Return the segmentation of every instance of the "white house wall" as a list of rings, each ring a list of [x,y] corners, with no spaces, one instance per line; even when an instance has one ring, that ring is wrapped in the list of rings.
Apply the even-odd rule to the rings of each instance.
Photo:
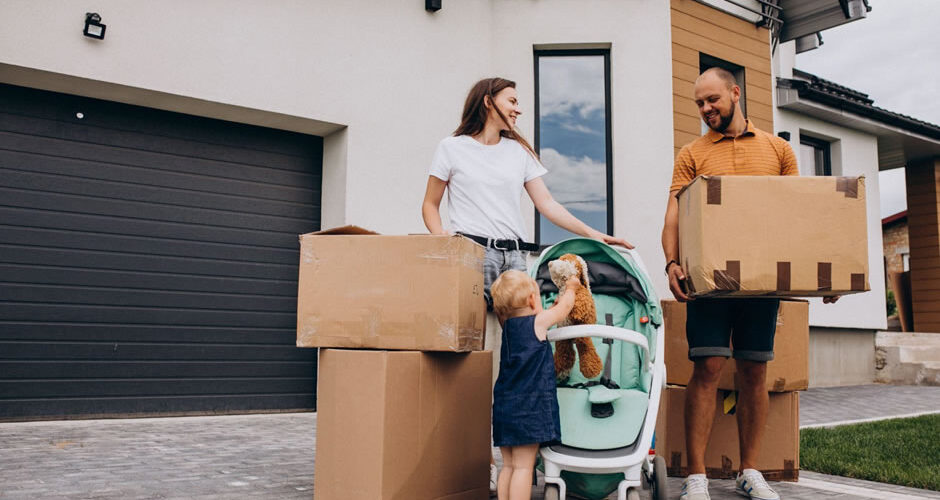
[[[5,1],[3,11],[8,22],[0,33],[0,81],[320,135],[324,135],[322,218],[324,227],[353,222],[386,233],[421,232],[420,203],[426,183],[428,165],[437,142],[456,128],[466,91],[478,78],[500,75],[517,81],[524,113],[520,128],[532,139],[534,90],[533,46],[540,44],[602,43],[611,46],[614,208],[615,233],[636,243],[662,296],[666,291],[659,240],[672,163],[672,114],[669,3],[658,0],[631,0],[534,2],[525,0],[449,1],[436,13],[427,13],[419,0],[289,2],[100,0],[93,5],[47,1]],[[102,42],[81,35],[86,11],[96,10],[108,28]]]
[[[661,231],[673,166],[671,38],[668,1],[592,1],[588,9],[583,1],[573,0],[542,2],[500,0],[494,12],[493,26],[495,39],[493,58],[497,72],[513,75],[518,80],[524,111],[528,111],[529,119],[524,120],[523,131],[532,138],[534,95],[533,46],[556,48],[579,43],[603,43],[611,45],[611,99],[614,232],[635,244],[645,263],[660,297],[671,297],[662,269],[665,264],[661,244]],[[534,217],[527,220],[534,224]]]
[[[799,151],[801,133],[812,135],[831,141],[832,174],[840,176],[855,176],[864,175],[866,179],[867,218],[870,292],[842,297],[836,304],[822,304],[819,298],[810,301],[810,322],[811,326],[868,329],[886,329],[884,269],[880,211],[877,140],[875,136],[818,120],[814,118],[777,108],[775,118],[775,128],[779,131],[788,131],[791,135],[790,143],[795,152]],[[814,175],[809,166],[800,164],[800,175]]]

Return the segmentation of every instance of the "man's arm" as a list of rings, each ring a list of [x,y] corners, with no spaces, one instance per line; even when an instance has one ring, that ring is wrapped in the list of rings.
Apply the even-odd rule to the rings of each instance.
[[[685,291],[685,282],[686,276],[679,261],[679,245],[678,222],[679,208],[676,196],[678,190],[670,191],[662,235],[662,244],[665,258],[668,263],[667,273],[670,289],[677,300],[681,302],[692,300]]]

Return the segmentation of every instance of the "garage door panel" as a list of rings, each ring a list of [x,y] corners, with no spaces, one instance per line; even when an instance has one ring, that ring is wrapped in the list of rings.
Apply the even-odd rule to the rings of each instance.
[[[0,204],[0,225],[5,225],[26,227],[23,223],[28,223],[33,227],[68,230],[80,227],[89,232],[96,233],[124,234],[154,238],[176,239],[222,243],[231,243],[248,242],[253,245],[285,248],[298,245],[298,234],[306,231],[286,231],[274,232],[261,229],[244,229],[181,223],[141,220],[103,215],[74,213],[46,210],[32,210],[16,207],[5,207]],[[159,253],[159,245],[154,245]]]
[[[77,379],[57,381],[47,380],[32,380],[0,381],[0,393],[7,398],[43,398],[68,397],[76,392],[85,393],[93,392],[99,396],[110,397],[127,397],[142,393],[158,396],[174,395],[251,394],[262,392],[279,393],[293,393],[314,392],[313,382],[310,377],[297,378],[201,378],[161,379],[155,380],[141,379],[129,380],[97,379],[89,380]]]
[[[78,397],[64,398],[0,400],[0,415],[13,419],[56,418],[63,416],[81,416],[85,417],[148,414],[152,415],[189,413],[204,414],[311,408],[315,407],[315,394],[308,393],[294,394],[273,394],[260,393],[248,395],[209,395],[150,397],[136,396],[121,398]]]
[[[4,150],[0,150],[0,163],[3,167],[4,175],[11,175],[15,172],[25,172],[37,174],[51,174],[46,176],[34,175],[32,189],[41,189],[44,184],[56,180],[52,175],[62,176],[67,180],[96,179],[100,181],[176,189],[192,193],[225,194],[229,196],[300,203],[311,203],[319,199],[319,192],[311,188],[295,187],[250,181],[235,180],[196,174],[163,172],[145,168],[124,165],[116,162],[121,159],[116,156],[109,157],[109,161],[89,161]]]
[[[310,221],[319,219],[319,213],[315,206],[310,204],[310,197],[317,199],[320,193],[312,191],[301,201],[292,201],[281,199],[274,200],[228,194],[210,193],[203,191],[154,186],[101,179],[41,173],[34,171],[13,169],[8,166],[2,170],[1,185],[8,192],[18,189],[35,193],[44,190],[55,193],[76,195],[93,196],[105,199],[141,202],[251,214],[276,216]]]
[[[173,205],[110,199],[86,195],[60,194],[43,189],[29,188],[29,190],[0,188],[0,204],[10,207],[24,208],[60,212],[65,210],[69,212],[141,220],[145,214],[146,220],[213,227],[224,227],[250,229],[265,227],[272,232],[286,232],[296,235],[298,230],[308,227],[309,221],[304,219],[259,215],[247,212],[234,212],[219,210],[211,210]],[[22,176],[10,175],[1,183],[7,185],[26,184]],[[0,177],[4,177],[4,172],[0,172]]]
[[[0,370],[10,379],[49,379],[74,378],[78,379],[99,378],[130,378],[209,377],[282,377],[304,378],[315,381],[310,369],[309,359],[298,361],[280,361],[276,364],[268,361],[115,361],[59,361],[52,363],[45,361],[0,361]]]
[[[0,264],[0,280],[9,283],[26,283],[52,285],[81,285],[97,287],[136,288],[134,289],[201,292],[229,294],[244,294],[268,296],[282,296],[296,300],[296,281],[286,283],[282,281],[234,278],[226,277],[222,278],[161,273],[147,273],[128,271],[118,271],[95,269],[84,269],[65,267],[31,266]]]
[[[320,174],[308,170],[289,170],[261,165],[253,165],[188,157],[170,152],[157,152],[128,149],[121,157],[125,165],[175,173],[205,175],[229,179],[289,186],[308,186],[319,185]],[[95,162],[113,157],[114,146],[103,145],[46,137],[39,137],[22,133],[0,131],[0,137],[5,151]]]
[[[121,234],[109,234],[82,232],[64,229],[49,229],[13,226],[0,226],[0,245],[43,246],[47,248],[98,250],[110,251],[116,249],[123,252],[156,255],[153,251],[155,244],[154,238]],[[158,240],[160,255],[179,257],[190,257],[202,259],[217,259],[296,266],[298,258],[297,249],[291,249],[228,243],[217,243],[183,240],[164,240]]]
[[[0,85],[0,419],[145,413],[165,414],[314,408],[315,399],[316,350],[295,348],[298,234],[319,230],[322,168],[322,138],[5,85]]]
[[[265,279],[282,281],[297,280],[297,265],[272,264],[231,260],[227,261],[142,254],[135,254],[107,251],[82,250],[33,246],[0,245],[0,258],[3,262],[17,264],[62,266],[79,268],[152,272],[161,272],[202,276]]]
[[[58,304],[42,304],[23,302],[0,302],[0,316],[10,321],[30,321],[38,319],[51,322],[82,322],[128,324],[160,324],[188,326],[228,326],[232,325],[252,327],[296,328],[295,314],[271,312],[222,311],[210,310],[189,310],[174,308],[117,307],[113,306]]]
[[[200,292],[153,290],[126,288],[109,288],[105,287],[10,283],[0,278],[0,301],[14,301],[12,302],[77,305],[100,305],[116,307],[149,307],[171,309],[187,309],[198,303],[200,309],[216,309],[230,311],[269,313],[287,313],[292,315],[296,313],[296,297],[268,296],[257,294],[212,293]]]
[[[79,142],[115,147],[126,150],[135,150],[147,152],[168,152],[200,159],[220,161],[297,171],[307,171],[305,158],[309,158],[308,154],[294,155],[271,152],[245,147],[241,144],[220,144],[183,137],[175,137],[164,134],[151,134],[129,130],[104,127],[87,110],[85,119],[77,119],[74,113],[63,116],[59,121],[14,113],[0,106],[0,131],[33,135],[37,137]],[[303,149],[313,149],[312,145]]]
[[[198,327],[188,325],[178,326],[161,324],[145,325],[107,324],[101,323],[89,324],[61,322],[62,323],[33,321],[0,321],[0,340],[27,340],[33,342],[140,342],[158,342],[181,344],[253,344],[288,345],[294,343],[296,336],[292,329],[232,326]],[[276,369],[276,365],[271,365],[271,369]]]
[[[258,360],[275,361],[279,360],[294,361],[309,360],[310,354],[309,350],[288,346],[245,346],[225,344],[176,345],[172,344],[140,343],[99,343],[93,342],[71,343],[64,342],[55,344],[31,342],[16,342],[0,341],[0,347],[4,354],[3,359],[30,360],[110,360],[129,361],[136,360],[152,362],[165,360],[170,361],[192,360],[207,361],[221,361]]]

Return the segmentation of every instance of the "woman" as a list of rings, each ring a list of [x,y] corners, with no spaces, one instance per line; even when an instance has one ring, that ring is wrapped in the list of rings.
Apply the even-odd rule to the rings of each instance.
[[[466,99],[460,124],[453,136],[443,139],[438,146],[432,161],[422,211],[424,221],[430,233],[439,235],[448,234],[442,226],[439,208],[446,188],[448,192],[448,202],[451,232],[462,234],[485,245],[484,272],[484,295],[491,308],[490,288],[494,280],[503,272],[511,269],[526,271],[526,260],[523,251],[538,250],[537,245],[524,242],[525,228],[521,212],[521,196],[524,188],[539,212],[554,224],[575,234],[628,248],[634,248],[626,240],[601,233],[578,219],[553,198],[541,177],[547,173],[530,144],[515,129],[517,118],[521,114],[514,82],[501,78],[488,78],[477,82],[471,89]],[[494,382],[498,373],[501,332],[493,315],[487,315],[485,347],[493,351]],[[495,466],[491,466],[491,490],[495,489]]]
[[[460,125],[452,136],[441,141],[433,158],[422,210],[424,222],[431,234],[447,234],[442,225],[439,209],[444,192],[447,187],[451,230],[475,239],[486,246],[485,287],[488,303],[490,285],[501,272],[510,269],[525,270],[524,248],[537,249],[534,245],[524,243],[525,230],[520,204],[523,187],[541,214],[556,225],[576,234],[633,249],[627,241],[601,233],[578,219],[553,198],[541,177],[547,172],[530,145],[515,129],[517,117],[521,114],[514,82],[501,78],[488,78],[478,82],[472,87],[466,100]]]

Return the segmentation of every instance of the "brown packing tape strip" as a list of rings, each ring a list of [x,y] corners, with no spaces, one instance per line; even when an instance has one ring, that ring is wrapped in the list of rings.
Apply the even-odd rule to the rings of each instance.
[[[715,288],[719,290],[740,290],[740,278],[741,274],[740,267],[740,261],[726,261],[726,270],[714,270],[714,278]]]
[[[723,476],[729,474],[734,474],[733,461],[729,457],[722,455],[721,460],[721,470]]]
[[[670,460],[671,464],[671,468],[679,469],[683,468],[681,466],[682,455],[681,452],[672,452]]]
[[[851,290],[856,291],[865,291],[866,287],[865,273],[851,273]]]
[[[776,291],[789,291],[791,284],[791,262],[777,262],[777,278]]]
[[[829,262],[818,262],[817,269],[817,289],[820,291],[824,291],[831,290],[832,286],[832,264]]]
[[[707,188],[707,204],[712,205],[721,205],[721,177],[710,177],[706,178]]]
[[[858,190],[859,178],[855,177],[838,177],[836,187],[837,192],[844,192],[846,198],[858,198]]]
[[[690,268],[688,258],[685,259],[684,271],[686,274],[685,285],[686,283],[687,290],[686,290],[688,294],[693,295],[695,294],[695,288],[691,276],[688,275]]]

